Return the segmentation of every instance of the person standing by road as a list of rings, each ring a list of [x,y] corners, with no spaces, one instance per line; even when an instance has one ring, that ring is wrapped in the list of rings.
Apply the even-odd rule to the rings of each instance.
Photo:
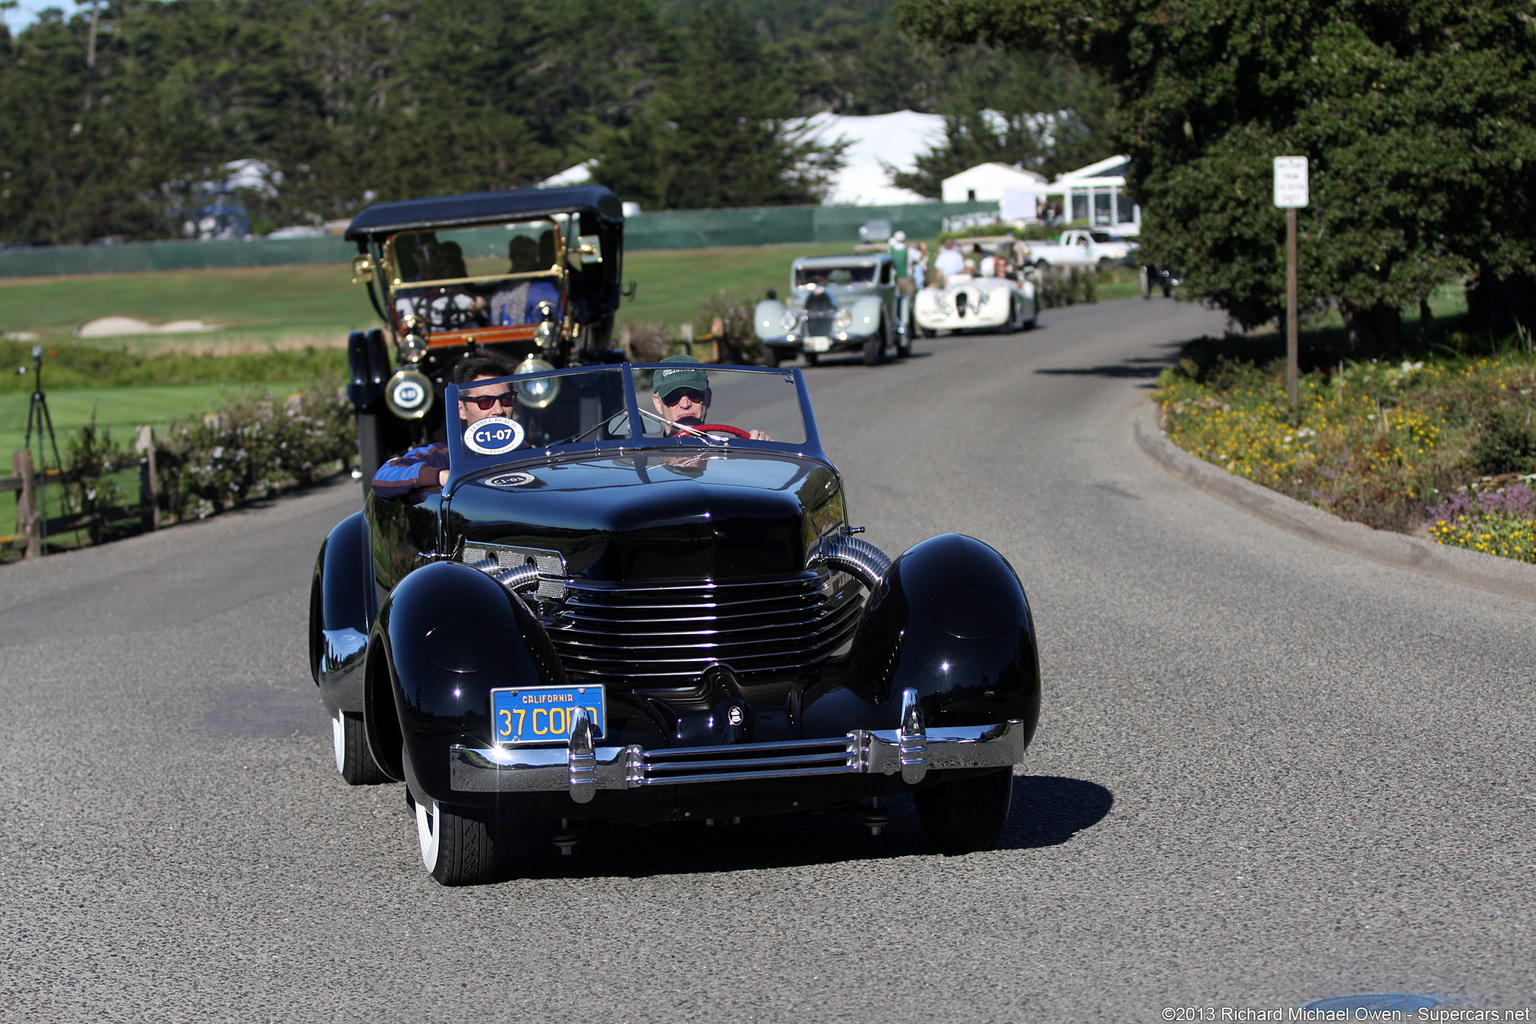
[[[908,246],[904,232],[897,230],[890,241],[890,250],[894,272],[897,296],[910,296],[916,293],[911,269],[912,253]]]
[[[939,279],[935,284],[940,287],[944,287],[944,280],[952,275],[964,273],[966,269],[964,257],[956,245],[953,239],[943,241],[941,248],[935,260],[935,271]]]

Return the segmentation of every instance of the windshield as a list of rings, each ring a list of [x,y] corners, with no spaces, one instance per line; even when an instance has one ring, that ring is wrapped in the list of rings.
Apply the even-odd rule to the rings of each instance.
[[[798,372],[680,363],[611,366],[546,372],[482,381],[448,390],[450,482],[460,476],[554,450],[653,447],[724,451],[734,447],[808,444],[814,437]],[[640,430],[631,428],[631,402]]]
[[[432,331],[529,324],[560,317],[563,309],[559,259],[563,241],[562,225],[550,219],[502,224],[400,232],[391,238],[387,247],[396,326],[404,328],[407,317],[415,317],[421,328]]]
[[[551,219],[497,225],[447,228],[402,232],[393,236],[389,244],[393,283],[397,284],[457,282],[476,279],[499,278],[515,273],[554,273],[557,269],[560,226]]]
[[[871,283],[875,281],[876,269],[875,265],[850,265],[846,266],[824,266],[798,267],[795,271],[795,286],[801,288],[808,288],[817,286]]]

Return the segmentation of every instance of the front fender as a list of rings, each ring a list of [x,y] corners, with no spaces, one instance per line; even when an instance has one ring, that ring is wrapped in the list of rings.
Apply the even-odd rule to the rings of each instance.
[[[848,334],[867,337],[878,332],[884,312],[884,303],[880,296],[868,295],[858,299],[849,307],[852,323]]]
[[[782,302],[775,300],[764,300],[757,303],[754,312],[754,329],[759,339],[768,340],[782,338],[785,333],[782,324],[782,319],[787,308]]]
[[[838,683],[806,703],[807,735],[839,734],[850,720],[867,729],[890,729],[899,725],[901,691],[916,689],[926,722],[933,726],[989,725],[1016,718],[1026,723],[1026,743],[1037,723],[1041,696],[1036,638],[1028,600],[1014,571],[1001,554],[976,539],[948,533],[912,546],[892,563],[866,604],[854,636],[848,670]]]
[[[461,804],[473,801],[469,795],[452,791],[449,779],[449,747],[461,743],[482,747],[491,745],[490,690],[497,687],[564,684],[565,675],[546,633],[523,602],[490,576],[460,563],[440,562],[412,571],[392,592],[380,612],[376,634],[383,642],[376,648],[386,660],[404,754],[403,771],[415,794]],[[390,723],[369,723],[369,735],[390,736]],[[370,701],[369,714],[385,714],[391,709],[388,701]]]
[[[361,673],[373,611],[373,585],[366,519],[360,511],[349,516],[331,530],[319,551],[313,573],[309,619],[309,663],[327,709],[333,716],[337,711],[362,712],[362,690]]]

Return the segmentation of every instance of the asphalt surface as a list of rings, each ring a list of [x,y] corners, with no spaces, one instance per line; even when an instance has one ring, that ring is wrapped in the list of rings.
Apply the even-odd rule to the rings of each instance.
[[[1183,339],[1222,328],[1218,317],[1183,304],[1131,301],[1045,312],[1033,333],[920,341],[914,359],[873,368],[838,360],[807,371],[825,443],[845,474],[853,521],[890,554],[937,532],[968,532],[1004,551],[1026,584],[1038,623],[1046,694],[1039,735],[1022,770],[1000,850],[956,859],[932,854],[907,805],[878,839],[844,815],[597,830],[563,859],[537,822],[518,841],[519,877],[481,889],[444,890],[422,870],[401,786],[349,789],[334,772],[327,721],[305,667],[304,626],[310,567],[324,532],[357,504],[350,482],[119,544],[0,569],[0,781],[8,810],[0,848],[0,1019],[24,1021],[1127,1021],[1251,1019],[1331,996],[1419,992],[1446,1008],[1526,1009],[1536,1002],[1536,787],[1533,751],[1536,577],[1491,566],[1438,573],[1299,528],[1177,462],[1145,420],[1146,388]]]

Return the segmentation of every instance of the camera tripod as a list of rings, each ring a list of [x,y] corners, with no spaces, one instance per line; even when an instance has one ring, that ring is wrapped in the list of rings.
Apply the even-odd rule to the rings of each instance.
[[[51,446],[56,470],[62,475],[62,464],[53,423],[41,382],[42,346],[34,346],[32,350],[34,382],[34,388],[31,395],[24,446],[30,452],[34,430],[38,438],[38,456],[34,471],[36,475],[38,492],[38,514],[40,518],[41,547],[45,554],[47,549],[46,460],[45,435],[47,443]],[[18,367],[17,374],[28,373],[28,367]]]

